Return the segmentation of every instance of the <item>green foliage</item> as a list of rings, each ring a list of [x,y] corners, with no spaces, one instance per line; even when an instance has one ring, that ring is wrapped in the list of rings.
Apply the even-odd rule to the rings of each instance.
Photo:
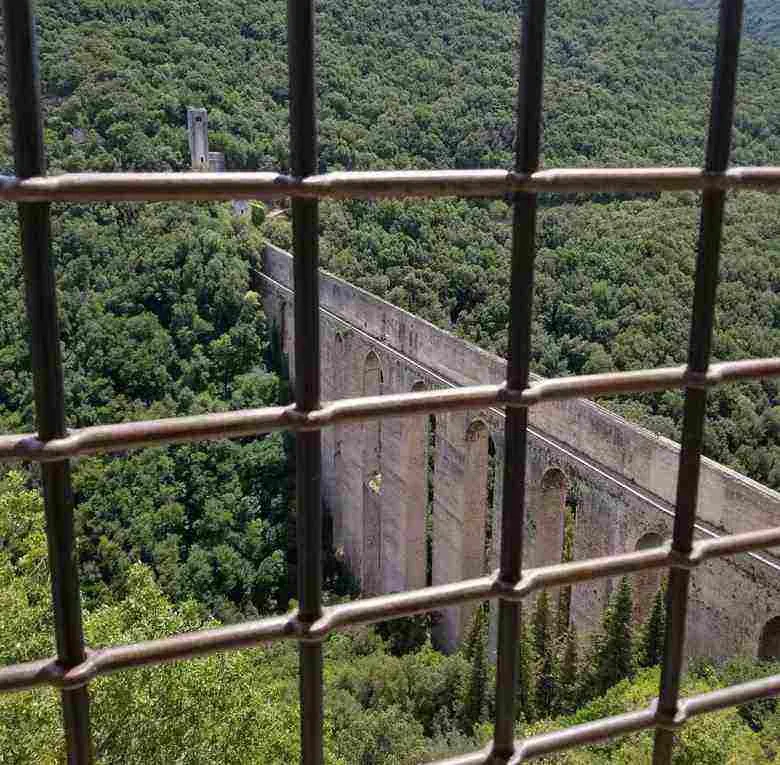
[[[537,597],[532,618],[532,636],[534,652],[538,658],[550,651],[553,638],[549,606],[549,597],[547,591],[543,590]]]
[[[43,504],[39,493],[26,487],[23,473],[12,471],[0,478],[0,614],[0,665],[32,660],[51,653],[53,646],[53,636],[50,632],[51,617],[48,571],[47,544],[44,531]]]
[[[81,205],[52,208],[70,427],[223,410],[289,401],[280,351],[270,341],[262,306],[248,280],[247,263],[264,235],[289,248],[290,221],[253,204],[250,225],[233,219],[228,205]],[[229,169],[288,169],[285,8],[274,0],[66,0],[37,2],[50,171],[186,169],[186,106],[208,107],[212,148],[225,152]],[[147,638],[286,607],[291,532],[289,462],[283,439],[268,437],[79,460],[73,469],[89,643]],[[517,32],[515,3],[433,0],[420,4],[324,0],[320,8],[320,169],[507,166],[512,157],[513,45]],[[535,370],[548,376],[683,363],[689,322],[697,200],[693,194],[602,196],[542,199],[532,340]],[[651,0],[564,0],[550,5],[545,91],[545,166],[701,164],[714,35],[700,14]],[[499,354],[507,351],[510,209],[503,200],[322,204],[322,264],[364,287]],[[288,762],[297,760],[295,651],[283,645],[139,671],[132,683],[122,676],[102,678],[93,687],[98,748],[103,762]],[[479,661],[435,653],[414,621],[388,632],[386,646],[373,630],[335,636],[326,642],[326,750],[329,764],[414,762],[481,742],[489,669]],[[778,355],[780,200],[742,191],[728,198],[714,352],[717,359]],[[52,652],[41,502],[28,477],[11,472],[0,483],[0,650],[8,663]],[[706,453],[764,482],[780,488],[780,414],[777,383],[767,381],[713,390],[709,399]],[[32,390],[14,210],[2,207],[0,222],[0,430],[32,430]],[[778,50],[746,40],[741,59],[733,160],[738,164],[773,163],[779,150]],[[526,722],[571,707],[578,654],[572,633],[556,646],[548,602],[519,646],[518,707]],[[696,721],[682,733],[678,762],[757,762],[774,757],[780,724],[773,707],[752,706]],[[38,692],[0,698],[0,762],[58,762],[63,756],[55,694]],[[621,582],[592,661],[599,691],[631,673],[630,593]],[[667,436],[676,436],[682,412],[681,394],[626,395],[609,403],[615,410]],[[648,670],[632,686],[619,682],[570,721],[627,710],[657,693],[657,673]],[[593,750],[598,762],[635,762],[649,753],[646,735]],[[753,0],[747,30],[772,38],[777,14],[766,0]],[[351,586],[336,556],[327,556],[327,584],[342,593]],[[689,681],[688,690],[714,687],[742,669],[716,670]],[[662,625],[646,631],[640,663],[652,661]],[[0,170],[12,172],[6,140],[0,142]],[[565,634],[567,603],[556,604],[558,633]],[[7,105],[0,122],[7,139]]]
[[[558,700],[558,707],[561,713],[571,713],[577,708],[580,698],[580,686],[581,682],[579,672],[577,637],[576,629],[572,626],[564,637],[563,648],[563,655],[560,662],[560,670]]]
[[[536,718],[536,704],[535,661],[534,648],[524,620],[521,616],[520,623],[520,632],[518,641],[517,672],[518,676],[515,700],[517,719],[532,723]]]
[[[268,329],[259,296],[248,289],[247,252],[255,245],[236,228],[225,205],[184,206],[167,204],[151,206],[117,205],[70,206],[56,212],[53,223],[59,278],[67,410],[71,427],[142,418],[190,414],[277,403],[285,394],[283,381],[266,367]],[[177,600],[197,598],[208,611],[226,619],[284,608],[288,600],[286,550],[290,491],[287,458],[280,436],[264,439],[198,444],[81,460],[74,467],[76,518],[83,587],[88,601],[95,604],[124,594],[124,578],[135,560],[152,566],[167,594]],[[5,382],[0,395],[0,420],[32,430],[31,389],[22,315],[21,278],[12,264],[19,260],[14,247],[0,249],[0,267],[15,276],[7,281],[17,323],[0,333]]]
[[[676,765],[738,765],[745,763],[764,765],[777,761],[780,714],[775,708],[765,707],[760,714],[760,724],[754,731],[736,708],[696,717],[688,721],[676,739],[672,762]],[[602,717],[620,714],[647,707],[658,694],[660,668],[656,667],[639,671],[633,679],[619,682],[603,695],[578,708],[574,714],[523,728],[518,734],[527,735],[593,721]],[[652,761],[653,731],[646,731],[550,757],[543,760],[550,765],[630,765]],[[741,659],[717,666],[701,664],[681,679],[681,693],[683,697],[713,690],[730,682],[754,679],[777,672],[778,664],[762,666],[759,662]]]
[[[287,764],[298,759],[297,652],[293,644],[286,643],[102,677],[90,685],[97,755],[103,763],[180,762],[184,764],[206,762]],[[398,657],[387,652],[384,642],[372,629],[333,634],[325,643],[325,752],[327,765],[409,765],[481,746],[490,735],[489,726],[475,724],[473,737],[459,727],[477,684],[479,662],[469,663],[464,653],[478,660],[485,648],[485,615],[476,619],[467,648],[452,656],[441,655],[427,643],[418,650]],[[1,664],[38,658],[53,651],[42,505],[39,493],[26,487],[23,474],[12,471],[0,480],[0,660]],[[142,563],[129,567],[125,594],[116,602],[85,610],[84,622],[88,642],[93,647],[151,639],[214,625],[191,600],[173,606]],[[676,749],[676,763],[770,763],[776,755],[780,718],[774,702],[764,702],[692,720],[683,731]],[[49,689],[0,696],[0,764],[58,763],[64,752],[57,693]],[[641,671],[631,684],[624,680],[568,717],[529,725],[530,714],[522,722],[526,733],[586,722],[645,706],[658,693],[658,668]],[[722,665],[695,663],[683,684],[684,695],[777,673],[780,665],[743,660]],[[627,765],[647,757],[652,735],[645,733],[554,758],[553,762]],[[562,690],[567,689],[576,664],[572,635],[561,665]]]
[[[533,646],[537,661],[536,684],[534,699],[537,713],[541,716],[554,715],[557,709],[558,689],[558,677],[557,654],[547,591],[542,591],[537,598],[532,625]]]
[[[431,616],[427,614],[419,616],[408,617],[380,622],[375,628],[378,634],[387,642],[389,651],[394,655],[402,655],[418,651],[430,638]]]
[[[226,205],[75,205],[55,210],[53,223],[55,255],[58,263],[67,413],[70,427],[277,404],[286,394],[284,382],[267,368],[268,331],[260,297],[249,289],[248,252],[257,245],[236,227]],[[198,599],[206,611],[224,619],[285,608],[289,597],[286,555],[290,491],[288,459],[280,436],[259,439],[196,444],[79,460],[73,470],[79,557],[85,596],[92,605],[123,596],[126,576],[135,560],[151,565],[166,593],[175,600]],[[8,275],[4,298],[13,315],[0,329],[0,356],[3,368],[0,389],[0,425],[33,430],[31,381],[16,244],[0,248],[0,270]],[[7,209],[0,213],[0,225],[9,223]]]
[[[574,542],[576,523],[576,510],[574,504],[567,501],[564,510],[564,533],[561,560],[564,564],[574,559]],[[564,637],[568,633],[571,619],[571,608],[572,586],[564,586],[559,589],[556,632],[558,638]]]
[[[286,498],[287,466],[281,438],[274,436],[244,444],[229,441],[142,451],[119,460],[92,460],[82,463],[73,480],[79,504],[78,529],[84,538],[98,540],[95,547],[82,548],[82,569],[86,592],[97,601],[117,592],[131,559],[141,559],[154,567],[166,592],[175,600],[198,599],[212,611],[228,619],[235,606],[269,612],[286,606],[288,596],[286,553],[288,503]]]
[[[259,202],[253,202],[250,206],[252,224],[258,228],[262,226],[266,219],[266,206]]]
[[[234,764],[255,763],[286,765],[299,759],[297,653],[295,644],[285,643],[101,677],[90,685],[92,718],[97,755],[100,763],[176,762],[190,764],[216,761]],[[461,656],[444,657],[428,645],[401,658],[386,653],[383,641],[370,629],[332,636],[325,644],[325,752],[327,765],[409,765],[425,760],[429,745],[446,754],[450,750],[446,738],[429,740],[459,716],[462,684],[470,669]],[[13,471],[0,479],[0,665],[48,656],[54,649],[42,503],[39,493],[26,487],[23,474]],[[137,562],[127,572],[125,593],[119,600],[84,611],[86,641],[94,648],[162,637],[216,625],[216,621],[203,619],[200,606],[190,599],[173,605],[161,590],[149,568]],[[47,690],[0,695],[0,764],[60,763],[64,756],[58,692]],[[476,746],[476,741],[454,734],[453,741],[465,748]]]
[[[470,666],[470,670],[465,691],[461,714],[461,726],[466,734],[471,734],[475,726],[484,719],[487,705],[487,688],[488,684],[487,661],[488,609],[486,604],[480,604],[475,611],[462,651],[464,659]]]
[[[601,695],[622,679],[633,677],[635,670],[635,662],[632,641],[632,590],[628,577],[622,577],[616,590],[612,597],[604,615],[602,631],[595,637],[592,664],[592,673],[588,684],[590,694]]]
[[[664,649],[666,625],[666,583],[664,582],[655,595],[653,607],[645,625],[640,629],[637,651],[637,667],[652,667],[662,662]]]
[[[743,657],[738,657],[726,663],[716,663],[706,660],[695,660],[690,663],[689,674],[693,677],[701,679],[712,684],[725,685],[732,685],[751,681],[772,674],[777,674],[780,669],[780,661],[756,661]],[[777,699],[770,698],[738,706],[738,711],[743,720],[748,724],[753,731],[760,731],[764,725],[766,720],[777,711],[778,707]]]
[[[769,40],[776,44],[780,41],[780,11],[775,0],[747,0],[745,4],[744,21],[743,25],[745,33],[762,40]],[[717,20],[719,4],[717,0],[679,0],[679,5],[687,5],[704,9],[713,21]]]

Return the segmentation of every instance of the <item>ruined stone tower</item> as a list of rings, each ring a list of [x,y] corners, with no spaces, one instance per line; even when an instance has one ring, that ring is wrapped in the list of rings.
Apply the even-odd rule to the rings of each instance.
[[[187,107],[187,122],[189,137],[189,145],[191,157],[191,166],[193,170],[202,171],[221,172],[225,170],[225,158],[222,152],[209,151],[208,134],[208,120],[206,108]]]
[[[209,164],[208,130],[207,113],[206,109],[200,108],[189,107],[187,111],[187,124],[189,135],[189,145],[191,157],[191,166],[193,170],[208,170]]]

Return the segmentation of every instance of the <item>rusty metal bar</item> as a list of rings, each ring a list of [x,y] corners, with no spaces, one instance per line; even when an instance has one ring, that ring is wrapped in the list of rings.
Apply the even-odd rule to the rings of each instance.
[[[535,192],[517,192],[513,201],[512,255],[511,264],[509,348],[507,363],[507,389],[521,391],[529,386],[531,357],[531,333],[537,201]],[[515,143],[515,173],[530,175],[539,168],[546,0],[525,0],[521,23],[518,94]],[[508,408],[505,420],[505,452],[503,501],[501,519],[500,580],[513,586],[521,578],[526,492],[526,474],[528,426],[528,408]],[[514,752],[515,699],[517,680],[517,654],[522,614],[521,603],[502,598],[499,603],[494,738],[491,758],[495,763],[507,762]]]
[[[357,600],[322,609],[320,617],[314,621],[302,618],[299,612],[132,644],[113,646],[89,652],[82,663],[66,671],[55,657],[0,669],[0,693],[46,685],[73,688],[81,686],[99,676],[135,667],[151,665],[283,640],[302,640],[309,644],[321,642],[332,632],[345,628],[414,615],[450,606],[499,598],[516,604],[540,590],[668,567],[690,569],[708,560],[780,545],[780,527],[718,538],[697,541],[688,555],[679,555],[669,544],[654,548],[599,558],[552,565],[526,570],[516,582],[501,580],[498,571],[489,576],[410,591]]]
[[[75,173],[27,178],[0,175],[0,201],[12,202],[159,201],[194,201],[251,199],[274,200],[286,199],[347,199],[469,197],[498,197],[514,193],[635,193],[664,191],[750,189],[768,192],[780,192],[780,166],[730,168],[723,172],[709,172],[693,167],[610,168],[559,168],[526,173],[496,169],[462,170],[404,170],[335,172],[303,177],[267,172],[236,171],[220,173],[126,172],[108,173]]]
[[[486,407],[531,407],[539,403],[583,397],[615,395],[622,392],[654,391],[688,387],[693,385],[712,386],[747,379],[760,379],[780,376],[780,357],[714,364],[701,376],[691,376],[686,366],[549,379],[531,383],[528,388],[512,391],[505,384],[471,386],[338,400],[306,413],[295,406],[259,408],[174,418],[95,426],[69,431],[67,435],[43,442],[34,434],[0,435],[0,460],[24,460],[46,462],[71,457],[191,441],[243,437],[286,430],[295,432],[375,419]]]
[[[292,203],[295,333],[295,398],[297,411],[307,413],[320,408],[319,234],[318,204],[316,200],[295,199]],[[307,628],[322,616],[322,559],[321,430],[296,433],[296,492],[298,619]],[[316,173],[318,160],[315,69],[315,6],[313,0],[288,0],[288,57],[290,92],[290,139],[292,172],[299,178]],[[323,671],[322,647],[319,643],[301,642],[299,646],[299,680],[301,765],[321,765],[323,758]]]
[[[707,190],[703,196],[688,363],[691,376],[705,376],[709,363],[714,322],[725,195],[724,190]],[[743,6],[743,0],[721,0],[717,54],[713,79],[710,119],[705,168],[709,172],[723,172],[728,165],[732,129]],[[686,389],[672,548],[678,555],[687,555],[692,549],[703,445],[707,392],[706,387],[697,386]],[[670,571],[667,600],[667,625],[659,697],[658,714],[669,720],[675,719],[679,712],[678,697],[684,657],[690,572],[682,567]],[[660,725],[656,730],[653,754],[653,765],[670,765],[674,741],[674,730]]]
[[[18,209],[25,278],[27,312],[29,323],[36,419],[41,442],[65,436],[64,391],[55,277],[50,245],[50,212],[48,203],[20,203]],[[65,669],[80,665],[85,657],[77,564],[73,536],[73,503],[69,464],[66,459],[41,465],[53,609],[53,616],[58,662]],[[33,14],[29,0],[3,0],[3,11],[8,89],[16,173],[20,178],[45,174],[45,153]],[[86,688],[61,691],[62,712],[68,761],[74,765],[92,763],[88,692]]]

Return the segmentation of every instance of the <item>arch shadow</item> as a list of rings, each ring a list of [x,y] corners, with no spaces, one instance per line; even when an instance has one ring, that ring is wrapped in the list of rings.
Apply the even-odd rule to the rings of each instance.
[[[776,660],[780,659],[780,614],[769,620],[763,627],[759,641],[758,658],[764,660]]]

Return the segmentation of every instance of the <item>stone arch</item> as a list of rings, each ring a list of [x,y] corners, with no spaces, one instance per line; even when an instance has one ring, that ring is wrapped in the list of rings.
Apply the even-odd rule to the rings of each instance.
[[[343,526],[343,500],[344,492],[342,486],[344,479],[345,464],[343,447],[345,438],[345,430],[344,426],[336,424],[333,429],[332,443],[333,447],[333,492],[334,500],[331,512],[333,527],[333,544],[336,549],[343,544],[344,535]],[[332,365],[332,383],[333,387],[329,397],[333,399],[344,398],[347,393],[342,371],[346,366],[346,347],[343,332],[336,331],[334,337],[334,357]]]
[[[780,614],[769,620],[764,626],[761,633],[758,650],[758,658],[765,660],[776,660],[780,659]]]
[[[543,474],[541,483],[543,491],[555,487],[561,487],[565,488],[568,484],[566,476],[563,469],[553,464],[552,466],[548,467]]]
[[[540,511],[537,515],[535,543],[537,547],[536,565],[550,565],[560,561],[563,544],[565,506],[568,484],[566,476],[562,469],[557,466],[551,466],[544,472],[541,482],[541,492]]]
[[[426,460],[427,454],[427,415],[414,415],[401,419],[389,433],[388,439],[397,438],[397,465],[387,465],[388,477],[395,468],[397,480],[387,486],[388,492],[392,491],[392,496],[387,496],[386,501],[390,510],[383,522],[385,553],[387,557],[384,563],[384,588],[386,592],[423,588],[426,584],[426,530],[428,489]],[[425,390],[424,381],[416,381],[411,387],[412,391]]]
[[[490,571],[494,561],[496,552],[494,535],[496,516],[496,491],[497,483],[501,478],[498,473],[496,443],[492,433],[488,428],[488,444],[487,497],[485,523],[484,563],[483,570]]]
[[[363,423],[362,429],[363,475],[363,548],[361,580],[363,591],[367,594],[378,594],[381,589],[382,538],[381,517],[382,491],[382,467],[381,463],[382,439],[381,420],[371,420]],[[370,350],[364,359],[363,370],[362,392],[364,396],[382,395],[383,377],[380,359],[375,351]]]
[[[280,305],[279,318],[279,339],[280,349],[282,357],[286,357],[291,382],[293,380],[295,372],[295,353],[294,330],[294,319],[291,306],[286,300],[282,300]]]
[[[470,421],[465,433],[465,445],[463,487],[464,495],[462,541],[462,567],[461,578],[466,579],[480,577],[485,571],[485,557],[486,523],[489,516],[488,509],[489,427],[480,416]],[[475,609],[474,604],[461,608],[461,635],[465,633]]]
[[[381,390],[384,380],[380,359],[378,355],[374,350],[370,350],[367,354],[364,361],[363,390],[364,395],[377,395],[381,394]]]
[[[635,624],[639,625],[647,618],[652,610],[653,604],[656,594],[662,583],[664,575],[664,569],[649,569],[637,573],[634,578],[633,607]],[[664,543],[664,539],[659,532],[646,532],[637,541],[634,548],[636,551],[649,549],[660,546]]]
[[[489,429],[485,421],[480,416],[471,421],[466,430],[466,434],[465,436],[467,441],[473,441],[477,440],[484,435],[488,435]]]
[[[438,447],[437,422],[436,415],[431,413],[427,417],[425,432],[425,468],[426,490],[425,535],[425,559],[426,563],[425,586],[431,586],[433,582],[434,549],[433,538],[434,516],[436,497],[435,491],[436,485],[436,465],[437,459],[436,454]]]
[[[635,546],[636,551],[649,549],[663,545],[664,539],[660,533],[654,532],[647,532],[639,538]]]

